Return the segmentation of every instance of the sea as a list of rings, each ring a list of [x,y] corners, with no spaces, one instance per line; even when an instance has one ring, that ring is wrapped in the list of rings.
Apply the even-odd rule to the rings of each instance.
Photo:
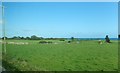
[[[105,38],[76,38],[74,39],[81,40],[105,40]],[[108,38],[111,40],[120,40],[120,38]],[[71,38],[67,38],[67,40],[71,40]]]

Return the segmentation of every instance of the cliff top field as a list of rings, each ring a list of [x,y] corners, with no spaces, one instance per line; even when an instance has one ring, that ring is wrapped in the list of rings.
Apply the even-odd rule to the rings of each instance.
[[[75,41],[68,43],[68,40],[63,41],[57,40],[43,40],[41,41],[53,42],[51,43],[40,43],[41,40],[7,40],[6,49],[7,49],[6,56],[2,56],[4,57],[3,61],[3,65],[7,70],[32,71],[30,70],[37,71],[114,71],[118,70],[118,41],[116,40],[110,41],[113,43],[106,43],[103,39],[102,44],[98,43],[100,41],[96,40],[85,40]]]
[[[47,2],[48,1],[38,2],[8,2],[4,2],[4,0],[1,4],[1,13],[2,19],[0,19],[2,28],[0,32],[2,33],[0,39],[4,39],[4,42],[0,41],[0,45],[1,43],[3,45],[1,50],[3,51],[2,54],[3,54],[2,59],[3,69],[4,67],[7,72],[7,70],[18,71],[73,71],[118,71],[118,35],[120,34],[118,31],[118,10],[120,6],[117,2],[97,2],[91,1],[93,2],[81,1],[83,2],[75,1],[60,1],[62,2],[57,1]]]

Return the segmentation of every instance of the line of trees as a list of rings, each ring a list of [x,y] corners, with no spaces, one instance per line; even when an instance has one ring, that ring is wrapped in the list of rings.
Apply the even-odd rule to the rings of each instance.
[[[5,36],[6,39],[10,39],[23,40],[40,40],[44,38],[42,37],[38,37],[35,35],[33,35],[30,37],[26,36],[28,37],[19,36],[15,36],[10,38],[6,37]],[[2,39],[4,39],[4,38],[3,36]]]
[[[66,38],[54,38],[50,37],[52,38],[47,38],[39,37],[35,35],[33,35],[29,37],[27,36],[28,37],[19,36],[15,36],[10,38],[6,37],[5,36],[6,39],[10,39],[21,40],[56,40],[65,41]],[[3,37],[1,38],[3,39],[5,38]]]
[[[57,40],[64,41],[68,38],[54,38],[50,37],[52,38],[47,38],[39,37],[35,35],[33,35],[29,37],[27,36],[28,37],[19,36],[15,36],[10,38],[6,37],[5,36],[6,39],[10,39],[23,40],[44,40],[42,39],[47,40]],[[72,42],[73,41],[77,39],[73,37],[72,37],[70,38]],[[120,33],[118,36],[119,40],[120,38]],[[0,38],[0,39],[4,39],[5,38],[4,37]],[[93,38],[89,39],[92,40],[92,39]]]

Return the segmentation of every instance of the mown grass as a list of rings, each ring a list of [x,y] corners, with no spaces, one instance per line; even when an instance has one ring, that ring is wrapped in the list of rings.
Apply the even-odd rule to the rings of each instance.
[[[95,40],[83,41],[79,41],[80,43],[73,42],[73,43],[68,44],[67,41],[63,41],[53,40],[50,41],[56,42],[59,44],[39,44],[39,41],[27,40],[9,40],[7,41],[22,42],[29,42],[29,44],[27,45],[21,45],[7,44],[7,48],[6,61],[11,64],[18,69],[22,71],[32,70],[37,71],[114,71],[118,70],[118,42],[116,41],[112,41],[112,43],[108,44],[104,42],[101,45],[97,43],[99,42]]]

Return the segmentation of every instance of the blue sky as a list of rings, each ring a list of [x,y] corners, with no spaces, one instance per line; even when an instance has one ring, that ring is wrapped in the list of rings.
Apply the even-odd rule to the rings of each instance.
[[[2,37],[2,8],[0,7],[0,32],[0,37]],[[2,2],[0,2],[0,5],[1,7],[2,6]]]
[[[5,34],[9,37],[16,36],[24,36],[24,37],[28,36],[35,35],[43,37],[63,37],[68,38],[74,36],[72,37],[81,38],[104,38],[106,34],[107,35],[108,35],[112,38],[113,38],[117,37],[118,33],[118,3],[116,2],[20,2],[6,2],[2,4],[6,7],[5,10],[6,31],[7,33]]]

